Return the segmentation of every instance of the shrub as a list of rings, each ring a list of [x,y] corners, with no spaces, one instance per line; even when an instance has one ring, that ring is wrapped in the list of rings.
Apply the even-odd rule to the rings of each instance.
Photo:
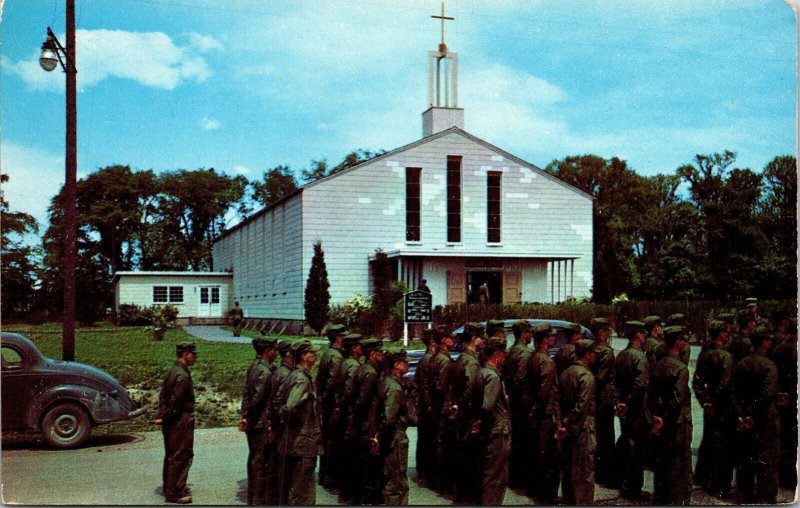
[[[140,326],[148,324],[151,322],[151,310],[135,304],[120,304],[119,309],[116,315],[116,324],[120,326]]]
[[[359,294],[354,296],[340,305],[333,306],[330,311],[330,322],[344,324],[347,328],[352,329],[358,327],[360,328],[363,314],[371,309],[372,304],[370,298]]]

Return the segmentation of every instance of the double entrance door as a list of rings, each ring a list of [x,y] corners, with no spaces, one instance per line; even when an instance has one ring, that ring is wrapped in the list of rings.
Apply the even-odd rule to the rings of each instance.
[[[198,317],[222,317],[223,315],[220,299],[220,286],[200,286],[199,292]]]
[[[506,271],[471,270],[451,271],[447,273],[447,298],[448,304],[465,303],[512,304],[521,302],[522,290],[522,278],[520,272]]]

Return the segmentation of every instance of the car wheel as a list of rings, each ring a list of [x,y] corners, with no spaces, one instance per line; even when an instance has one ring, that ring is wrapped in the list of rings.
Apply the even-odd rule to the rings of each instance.
[[[73,403],[63,403],[54,406],[48,410],[42,421],[42,430],[45,441],[50,445],[56,448],[63,449],[77,448],[87,441],[91,432],[91,425],[89,417],[82,407]]]

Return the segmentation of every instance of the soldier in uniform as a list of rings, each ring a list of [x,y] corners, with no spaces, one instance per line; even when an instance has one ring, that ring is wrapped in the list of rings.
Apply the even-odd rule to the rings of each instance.
[[[408,505],[408,497],[409,487],[407,473],[409,440],[406,432],[409,420],[406,401],[406,394],[401,382],[402,377],[408,372],[408,363],[406,351],[385,354],[387,371],[380,384],[379,393],[379,423],[377,437],[371,443],[371,453],[378,452],[383,461],[382,505]]]
[[[480,431],[483,448],[484,465],[482,477],[481,504],[487,506],[495,506],[502,505],[508,483],[510,450],[512,438],[512,431],[508,398],[499,371],[506,356],[504,339],[493,337],[488,340],[483,352],[485,359],[485,366],[480,370],[482,398]]]
[[[688,339],[684,328],[680,326],[669,326],[664,331],[664,341],[668,348],[668,354],[660,360],[656,367],[654,376],[649,383],[648,403],[653,423],[651,431],[654,435],[652,439],[652,452],[655,457],[653,503],[657,505],[671,504],[678,505],[688,504],[690,500],[692,481],[691,450],[692,429],[691,408],[691,395],[689,389],[689,376],[688,367],[678,358]]]
[[[295,360],[294,353],[298,343],[287,340],[278,343],[278,355],[281,359],[280,365],[276,368],[271,377],[271,396],[268,402],[263,417],[268,433],[268,455],[266,505],[281,505],[286,504],[286,491],[282,490],[285,465],[285,457],[280,452],[276,439],[283,434],[284,424],[279,417],[279,409],[284,405],[288,395],[288,387],[286,381],[295,369]]]
[[[455,424],[456,436],[456,447],[454,455],[456,482],[455,503],[478,504],[481,499],[481,465],[482,459],[479,435],[480,410],[482,402],[482,391],[480,387],[480,367],[478,356],[485,339],[484,327],[477,323],[468,323],[465,327],[465,339],[463,351],[453,364],[449,376],[449,388],[447,401],[444,406]]]
[[[646,325],[642,322],[630,321],[625,324],[625,334],[629,340],[627,348],[616,357],[616,380],[620,397],[617,409],[617,415],[620,421],[620,434],[616,447],[616,455],[617,461],[614,468],[621,482],[621,497],[636,502],[649,502],[650,494],[641,490],[644,483],[644,468],[647,457],[649,435],[651,423],[646,404],[646,396],[649,377],[649,369],[645,352]]]
[[[520,320],[512,325],[512,330],[515,337],[515,342],[508,352],[502,365],[502,378],[509,396],[512,430],[514,438],[511,444],[511,450],[509,460],[509,485],[512,489],[525,487],[527,469],[526,458],[530,445],[525,442],[529,436],[528,427],[528,415],[524,408],[523,399],[525,374],[529,357],[532,355],[529,346],[532,339],[531,327],[527,320]]]
[[[343,339],[347,332],[344,325],[340,324],[328,326],[326,333],[330,343],[329,347],[323,354],[318,367],[316,379],[316,392],[320,398],[323,445],[325,452],[320,458],[319,484],[326,488],[331,488],[333,484],[331,471],[335,470],[338,466],[332,456],[333,444],[333,435],[331,425],[331,419],[335,404],[335,392],[333,388],[333,374],[343,359]]]
[[[780,433],[780,424],[776,405],[778,390],[778,372],[776,366],[769,356],[772,346],[772,339],[766,328],[759,327],[750,334],[750,341],[755,351],[736,365],[734,376],[734,402],[737,418],[738,442],[742,454],[738,462],[736,478],[738,504],[775,504],[778,490],[778,467],[780,451],[779,437]]]
[[[708,324],[709,339],[698,357],[692,383],[692,388],[698,401],[703,408],[703,434],[695,470],[695,482],[703,485],[709,494],[722,498],[728,495],[732,480],[734,458],[732,451],[734,444],[732,437],[735,415],[733,409],[733,373],[735,365],[731,354],[724,349],[728,339],[727,327],[723,321],[713,320]]]
[[[239,337],[241,333],[242,325],[243,327],[244,316],[243,309],[240,307],[239,302],[235,302],[233,307],[229,312],[232,320],[232,324],[234,327],[234,331],[233,333],[234,337]]]
[[[339,465],[338,469],[333,471],[334,485],[339,485],[339,502],[351,502],[353,494],[355,478],[353,469],[354,463],[350,454],[355,445],[353,441],[354,437],[346,434],[352,398],[353,377],[361,362],[363,351],[360,343],[362,336],[356,333],[350,333],[344,337],[344,358],[335,372],[334,377],[335,398],[336,402],[332,418],[332,428],[333,432],[335,461]]]
[[[595,430],[595,378],[591,371],[592,364],[596,361],[597,355],[594,342],[588,339],[581,339],[576,345],[576,361],[562,373],[559,379],[560,394],[561,424],[556,433],[557,439],[561,440],[564,459],[563,466],[562,485],[563,503],[569,505],[590,505],[594,503],[595,482],[594,478],[595,468],[596,435]]]
[[[534,339],[536,350],[529,358],[526,370],[524,399],[529,422],[530,444],[529,452],[531,469],[527,476],[527,493],[529,497],[536,497],[540,504],[551,504],[555,502],[560,476],[561,459],[555,435],[560,421],[558,379],[554,362],[548,353],[555,341],[557,331],[546,322],[534,326]]]
[[[600,317],[592,319],[591,326],[596,339],[597,358],[593,368],[596,384],[596,434],[597,438],[596,463],[596,475],[597,483],[604,484],[611,488],[619,488],[614,483],[611,473],[613,469],[615,442],[614,425],[615,409],[618,397],[615,380],[615,362],[613,350],[608,343],[611,335],[610,325],[607,319]]]
[[[193,461],[194,408],[195,402],[192,379],[189,369],[197,362],[196,345],[182,342],[176,346],[177,360],[167,373],[160,392],[157,416],[155,423],[162,426],[165,450],[162,473],[163,493],[167,502],[182,504],[192,503],[190,492],[186,485],[189,471]]]
[[[487,322],[486,329],[486,337],[495,337],[503,339],[506,339],[505,322],[502,320],[491,320]]]
[[[356,505],[381,503],[382,474],[382,462],[380,456],[372,452],[373,439],[377,432],[378,404],[378,392],[383,361],[382,341],[378,339],[365,339],[360,342],[367,361],[358,368],[353,376],[351,407],[346,433],[352,440],[353,447],[348,455],[354,463],[355,478],[352,503]]]
[[[436,338],[437,330],[433,329],[424,329],[421,341],[426,345],[426,353],[419,359],[414,376],[414,386],[418,408],[418,418],[416,454],[417,473],[421,483],[427,486],[434,484],[436,473],[436,436],[438,417],[433,412],[433,376],[431,370],[431,363],[437,351],[437,342]],[[386,368],[391,368],[388,364]]]
[[[451,444],[454,437],[454,420],[450,418],[444,406],[449,390],[449,377],[453,362],[449,352],[454,345],[454,337],[449,334],[442,333],[437,335],[437,351],[430,364],[431,384],[432,389],[431,400],[431,411],[437,420],[436,457],[436,488],[441,494],[448,494],[454,486],[453,468],[452,463],[453,457]]]
[[[557,352],[554,359],[557,375],[560,376],[563,371],[575,362],[576,358],[575,350],[575,346],[579,340],[583,339],[582,327],[576,323],[570,323],[563,329],[567,340]]]
[[[285,402],[278,410],[279,417],[284,424],[283,435],[279,437],[279,454],[285,457],[283,480],[281,490],[287,493],[286,501],[288,505],[314,505],[316,501],[316,485],[314,479],[314,473],[316,468],[317,456],[323,453],[320,423],[320,414],[318,410],[315,386],[311,378],[311,370],[316,361],[316,353],[320,348],[306,340],[300,342],[295,349],[295,360],[297,367],[284,382],[288,395]]]
[[[241,418],[238,428],[246,433],[248,445],[247,470],[248,474],[247,505],[261,505],[265,504],[266,472],[267,457],[265,455],[267,443],[267,431],[262,418],[271,395],[271,388],[272,364],[277,353],[277,341],[273,338],[257,338],[251,341],[256,353],[256,357],[246,373],[241,406]]]
[[[782,343],[774,348],[772,358],[778,370],[778,382],[779,386],[778,403],[778,411],[780,418],[780,443],[781,457],[779,467],[779,485],[785,489],[795,490],[797,483],[797,473],[796,469],[798,442],[797,400],[798,396],[797,388],[798,384],[797,369],[797,328],[796,320],[793,325],[790,320]]]
[[[684,314],[677,313],[669,316],[666,325],[668,327],[675,326],[679,326],[683,328],[687,335],[687,341],[683,348],[679,353],[679,358],[684,364],[688,366],[691,352],[688,340],[689,331],[688,327],[688,323]],[[656,348],[654,352],[654,359],[655,365],[668,354],[668,346],[662,341]]]
[[[745,309],[738,312],[736,318],[739,329],[738,333],[732,337],[727,346],[727,350],[731,353],[735,365],[747,356],[753,352],[753,346],[748,336],[755,330],[756,323],[754,314]]]
[[[656,351],[658,347],[663,341],[663,322],[661,317],[657,315],[651,315],[642,319],[647,335],[644,349],[648,364],[649,371],[648,378],[652,379],[658,360],[656,357]]]

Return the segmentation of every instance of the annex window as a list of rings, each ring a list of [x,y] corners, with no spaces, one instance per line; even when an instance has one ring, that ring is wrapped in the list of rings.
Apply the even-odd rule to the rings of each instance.
[[[410,167],[406,169],[406,241],[421,241],[421,235],[420,226],[421,224],[421,188],[420,184],[421,168],[416,168]]]
[[[501,199],[502,191],[501,184],[502,172],[490,171],[487,175],[487,242],[492,243],[501,243]]]
[[[447,241],[454,243],[461,242],[461,168],[462,156],[448,156],[447,163]]]
[[[153,303],[183,303],[183,286],[153,286]]]

